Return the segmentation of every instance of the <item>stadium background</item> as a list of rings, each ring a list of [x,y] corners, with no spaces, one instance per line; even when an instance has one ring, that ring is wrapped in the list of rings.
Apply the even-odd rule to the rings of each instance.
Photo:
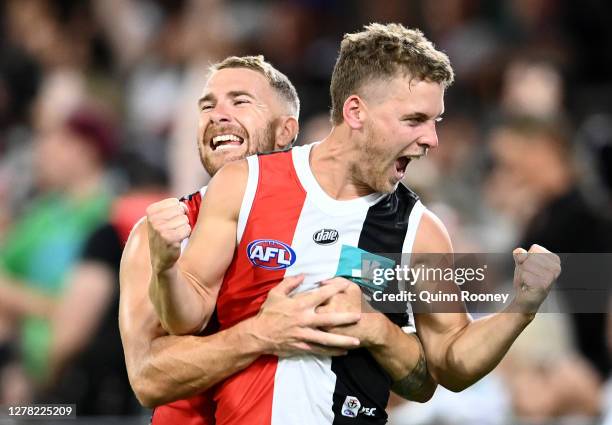
[[[106,221],[124,229],[142,209],[143,202],[163,192],[176,196],[192,192],[206,181],[196,152],[197,98],[202,88],[208,64],[229,55],[262,54],[294,81],[302,102],[300,144],[323,138],[330,129],[328,84],[341,37],[369,22],[396,22],[418,27],[451,57],[457,80],[446,96],[446,115],[439,127],[440,148],[409,167],[407,182],[447,224],[457,252],[508,252],[519,243],[538,241],[556,252],[610,252],[609,220],[612,215],[612,32],[610,7],[605,1],[505,0],[366,1],[318,0],[268,1],[177,0],[6,0],[0,3],[0,371],[0,404],[16,405],[41,400],[87,405],[91,414],[123,416],[125,423],[147,423],[146,410],[133,407],[134,400],[121,396],[123,367],[108,360],[117,355],[116,288],[100,288],[99,277],[114,270],[105,242],[90,236]],[[612,396],[607,389],[612,331],[605,316],[541,315],[511,351],[506,361],[487,378],[461,395],[439,390],[433,400],[423,406],[392,400],[391,424],[604,423]],[[92,364],[116,380],[92,386]],[[87,175],[87,184],[74,182]]]

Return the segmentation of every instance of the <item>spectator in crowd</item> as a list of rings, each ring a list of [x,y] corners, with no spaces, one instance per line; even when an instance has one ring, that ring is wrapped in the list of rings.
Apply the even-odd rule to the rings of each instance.
[[[85,109],[76,110],[60,127],[50,129],[39,135],[35,145],[35,166],[39,194],[23,215],[14,223],[0,249],[0,317],[5,323],[13,322],[13,330],[19,328],[18,334],[6,335],[2,344],[12,345],[17,338],[23,366],[27,376],[39,385],[47,380],[49,372],[49,344],[50,336],[49,319],[54,307],[56,298],[62,294],[68,272],[78,257],[87,237],[108,215],[111,196],[104,183],[105,165],[113,153],[116,143],[116,138],[111,125],[95,112]],[[3,381],[4,388],[10,390],[10,382]]]
[[[592,208],[584,198],[578,187],[578,176],[567,134],[560,125],[534,118],[518,117],[507,121],[493,130],[491,140],[494,165],[492,176],[493,184],[490,193],[497,197],[497,204],[507,206],[515,216],[519,216],[524,228],[521,245],[529,245],[538,241],[558,253],[585,253],[610,252],[612,241],[611,225],[608,217]],[[592,298],[591,312],[601,314],[575,314],[571,315],[578,348],[604,378],[609,374],[610,368],[609,356],[605,344],[605,307],[606,297],[599,294]],[[565,301],[571,311],[579,311],[569,296]],[[565,282],[563,278],[558,282],[562,289]]]
[[[133,153],[122,161],[131,188],[113,202],[109,219],[94,231],[85,243],[81,257],[71,271],[64,294],[53,312],[49,359],[51,379],[49,385],[38,398],[39,403],[63,403],[69,400],[78,406],[79,415],[130,415],[139,414],[142,410],[132,391],[127,375],[117,320],[119,313],[119,267],[122,251],[131,229],[143,215],[147,206],[167,197],[165,174]]]

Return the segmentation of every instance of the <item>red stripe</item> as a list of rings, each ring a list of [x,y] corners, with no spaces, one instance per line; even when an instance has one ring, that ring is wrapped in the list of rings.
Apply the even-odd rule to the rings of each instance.
[[[248,258],[247,247],[250,242],[259,239],[272,239],[290,245],[306,198],[306,193],[299,183],[293,164],[291,151],[259,156],[259,178],[257,190],[241,241],[238,247],[233,261],[225,276],[217,302],[217,310],[221,329],[225,329],[256,314],[259,310],[269,291],[283,279],[286,270],[269,270],[254,266]],[[233,425],[270,424],[277,358],[273,356],[263,356],[247,368],[223,382],[216,391],[217,411],[216,415],[217,425]]]
[[[174,402],[155,408],[150,425],[174,425],[178,424],[185,425],[215,425],[214,416],[214,406],[210,392],[205,392],[203,394],[187,399]]]
[[[202,199],[201,191],[197,191],[180,199],[180,201],[186,205],[188,210],[186,214],[188,218],[190,226],[193,228],[196,224],[197,220]]]

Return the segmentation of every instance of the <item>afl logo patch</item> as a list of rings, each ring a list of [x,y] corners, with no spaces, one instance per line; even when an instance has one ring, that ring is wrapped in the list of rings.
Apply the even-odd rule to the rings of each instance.
[[[314,242],[320,245],[329,245],[333,244],[337,241],[339,235],[337,230],[331,229],[321,229],[313,234],[313,238]]]
[[[247,247],[247,255],[252,264],[255,266],[269,270],[275,270],[286,269],[295,263],[296,259],[296,255],[293,249],[286,243],[270,239],[258,239],[249,243]]]

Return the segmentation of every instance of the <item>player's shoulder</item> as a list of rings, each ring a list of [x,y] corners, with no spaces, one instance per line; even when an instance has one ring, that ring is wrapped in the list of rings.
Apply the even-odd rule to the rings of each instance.
[[[413,248],[413,252],[419,253],[443,253],[452,252],[452,245],[451,240],[445,225],[436,214],[425,208],[420,220]]]
[[[121,275],[125,274],[127,270],[131,272],[144,262],[148,263],[149,259],[148,255],[149,249],[147,216],[140,219],[133,227],[123,248],[120,266]]]
[[[230,183],[238,183],[241,181],[246,181],[248,174],[248,170],[249,168],[247,159],[243,159],[241,160],[233,161],[226,164],[215,174],[209,183],[208,190],[212,189],[215,185],[219,185],[219,182]]]
[[[231,162],[223,166],[214,176],[209,182],[205,197],[202,200],[203,207],[201,209],[211,208],[215,210],[225,210],[226,213],[234,215],[239,212],[243,197],[246,190],[249,174],[248,164],[246,160],[240,160]]]

